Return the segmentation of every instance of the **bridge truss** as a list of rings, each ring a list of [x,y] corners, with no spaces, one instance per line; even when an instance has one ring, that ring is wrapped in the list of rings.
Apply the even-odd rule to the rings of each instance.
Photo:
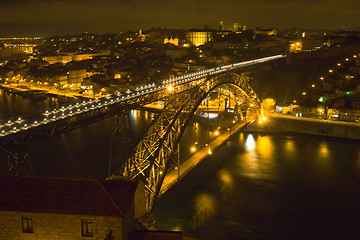
[[[256,110],[257,114],[261,114],[260,102],[256,94],[246,80],[241,76],[231,72],[227,72],[205,78],[192,82],[192,86],[186,86],[186,92],[183,85],[174,86],[174,94],[168,97],[168,102],[162,111],[153,122],[138,145],[135,148],[129,159],[123,165],[119,172],[111,177],[124,177],[132,180],[143,181],[145,185],[146,193],[146,206],[149,212],[151,212],[158,196],[160,192],[161,186],[167,171],[170,167],[177,163],[174,159],[178,145],[185,130],[195,112],[201,103],[212,90],[221,85],[226,85],[234,94],[237,99],[246,99],[246,102]]]

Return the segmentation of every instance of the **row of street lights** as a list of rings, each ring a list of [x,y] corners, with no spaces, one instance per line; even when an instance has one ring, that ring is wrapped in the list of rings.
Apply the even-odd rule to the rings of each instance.
[[[358,59],[356,58],[360,57],[360,54],[356,55],[355,53],[352,57],[355,59]],[[333,74],[334,73],[334,69],[330,69],[328,70],[329,74]],[[320,81],[324,81],[326,79],[322,76],[318,79],[320,79]],[[341,64],[340,62],[335,65],[339,67],[343,66],[342,65],[342,62]],[[347,62],[351,61],[350,60],[350,58],[345,58],[344,60]],[[316,84],[313,84],[312,83],[311,88],[315,88],[316,86]],[[307,92],[302,92],[303,97],[304,96],[307,95]],[[294,105],[296,102],[297,104],[297,100],[293,100]]]

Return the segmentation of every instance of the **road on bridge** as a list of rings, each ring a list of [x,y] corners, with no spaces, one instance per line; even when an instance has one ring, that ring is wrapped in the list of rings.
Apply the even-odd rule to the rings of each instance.
[[[235,134],[241,130],[248,123],[252,123],[257,118],[253,117],[249,118],[245,121],[234,124],[227,132],[222,132],[219,136],[212,140],[208,146],[204,146],[180,164],[179,169],[179,173],[177,169],[173,169],[167,172],[161,187],[160,194],[161,195],[169,189],[183,177],[193,169],[204,159],[210,155],[214,151],[222,145],[227,141],[228,141],[231,135]]]

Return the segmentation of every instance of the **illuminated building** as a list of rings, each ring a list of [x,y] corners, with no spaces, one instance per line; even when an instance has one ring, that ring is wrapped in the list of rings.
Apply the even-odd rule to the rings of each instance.
[[[46,61],[50,64],[60,63],[65,64],[72,61],[81,61],[91,59],[95,56],[98,55],[102,54],[101,53],[95,54],[78,54],[68,53],[68,55],[63,55],[49,56],[45,56],[44,59]]]
[[[224,30],[224,25],[222,21],[220,21],[219,26],[219,30],[222,31]]]
[[[246,29],[246,25],[242,24],[244,23],[238,24],[240,23],[236,22],[233,24],[233,32],[237,33],[241,33],[245,31]]]
[[[81,61],[85,60],[92,59],[94,54],[75,54],[77,55],[73,55],[72,58],[73,61]]]
[[[274,28],[256,28],[255,34],[267,35],[272,36],[277,35],[277,30]]]
[[[72,61],[72,56],[68,55],[59,55],[57,56],[47,56],[43,59],[46,61],[50,63],[48,64],[50,64],[60,63],[65,64],[69,62]]]
[[[179,39],[177,37],[173,38],[171,36],[170,40],[167,36],[164,40],[164,44],[165,44],[169,43],[174,45],[177,46],[178,46],[179,42]]]
[[[50,77],[49,77],[48,81],[58,89],[61,89],[66,88],[64,87],[68,85],[68,76],[63,74],[58,74],[54,75]]]
[[[144,34],[143,33],[141,29],[140,29],[138,33],[138,39],[142,42],[144,42],[146,39],[146,35]]]
[[[299,42],[294,42],[290,44],[290,52],[294,52],[301,51],[302,49],[302,42],[298,41]]]
[[[203,45],[208,42],[211,41],[213,41],[213,30],[203,29],[198,30],[194,29],[193,29],[186,32],[186,39],[193,45],[198,46]]]
[[[79,70],[69,70],[69,75],[68,73],[69,78],[69,82],[70,86],[72,84],[77,84],[81,83],[86,76],[86,71],[85,69],[81,69]],[[79,86],[80,88],[80,85]]]

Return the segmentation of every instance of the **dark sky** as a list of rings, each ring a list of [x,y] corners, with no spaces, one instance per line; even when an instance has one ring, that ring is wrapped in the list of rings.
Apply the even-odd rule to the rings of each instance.
[[[296,27],[301,27],[317,29],[321,28],[332,29],[336,28],[360,26],[360,0],[184,0],[180,1],[162,0],[0,0],[0,36],[43,36],[56,34],[77,33],[88,31],[101,33],[112,32],[118,32],[123,29],[127,30],[148,29],[154,26],[172,28],[203,28],[206,24],[211,28],[216,28],[221,19],[224,23],[226,28],[230,28],[233,22],[244,22],[249,28],[262,27],[274,27],[282,29]]]

